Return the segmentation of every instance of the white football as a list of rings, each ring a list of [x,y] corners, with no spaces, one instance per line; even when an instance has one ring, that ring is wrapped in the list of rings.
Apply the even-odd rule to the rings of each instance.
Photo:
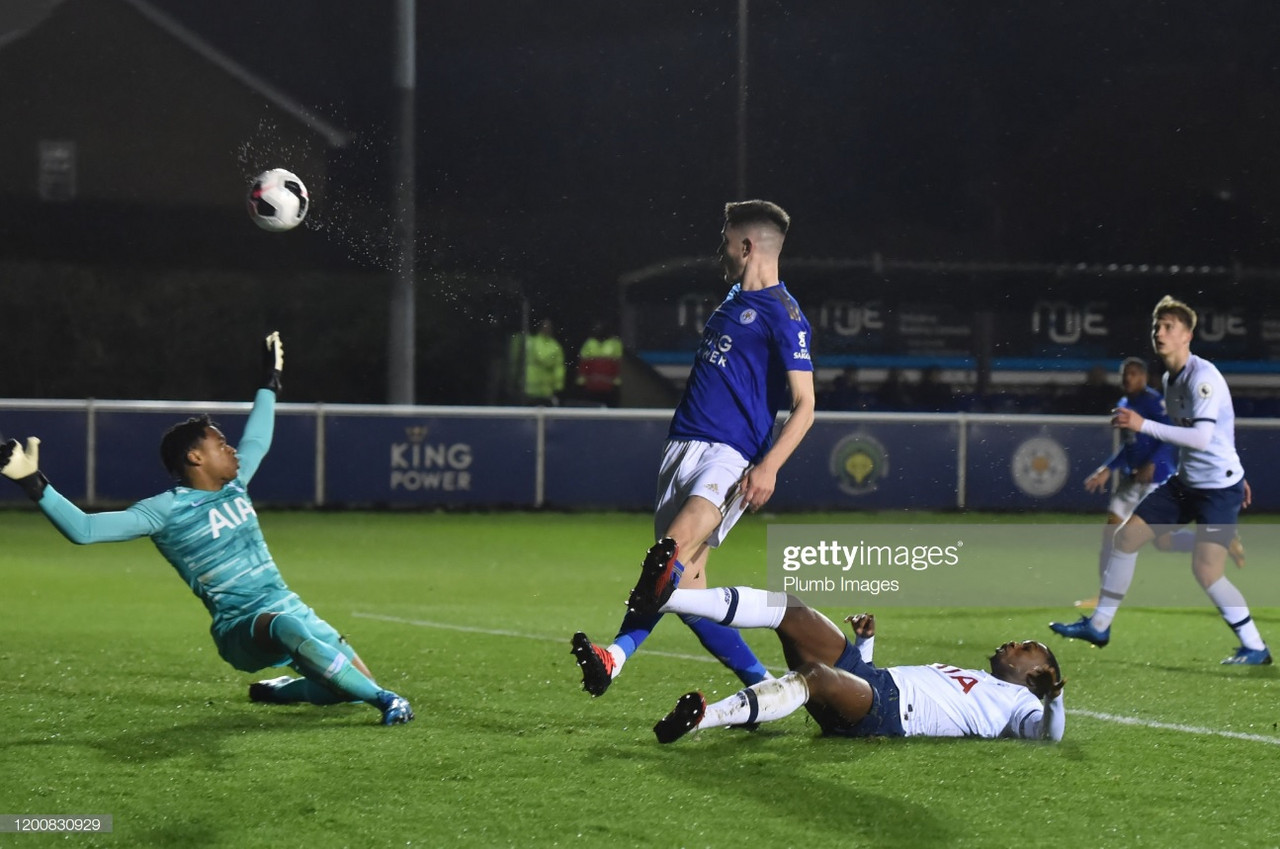
[[[307,188],[297,175],[285,169],[276,168],[260,173],[251,183],[247,199],[248,212],[252,221],[264,230],[280,232],[292,229],[303,221],[308,211],[309,199]]]

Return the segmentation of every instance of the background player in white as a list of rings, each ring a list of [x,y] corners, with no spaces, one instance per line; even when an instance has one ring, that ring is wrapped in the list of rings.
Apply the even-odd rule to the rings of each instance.
[[[25,449],[14,439],[0,447],[0,473],[18,483],[64,536],[76,544],[132,540],[147,535],[212,615],[211,634],[222,658],[237,669],[248,672],[290,664],[302,678],[281,677],[250,685],[250,699],[261,702],[330,704],[361,700],[380,710],[382,724],[402,724],[415,718],[407,700],[375,684],[369,671],[346,641],[286,586],[268,550],[247,487],[270,446],[274,427],[274,408],[283,366],[283,346],[277,333],[271,333],[263,346],[264,382],[257,391],[238,452],[205,415],[171,427],[161,442],[161,459],[177,483],[172,489],[138,502],[125,510],[87,515],[52,487],[38,468],[38,438],[30,437]]]
[[[1098,605],[1093,615],[1072,623],[1050,623],[1051,630],[1065,637],[1081,639],[1101,647],[1109,643],[1111,623],[1132,581],[1139,549],[1164,531],[1194,521],[1197,526],[1191,566],[1195,577],[1242,643],[1223,664],[1271,664],[1272,657],[1253,621],[1244,596],[1223,573],[1240,509],[1248,505],[1249,493],[1234,442],[1234,409],[1225,379],[1214,365],[1190,352],[1197,316],[1187,304],[1166,295],[1153,309],[1152,346],[1167,369],[1163,380],[1170,425],[1147,419],[1133,409],[1121,408],[1115,412],[1112,425],[1179,445],[1179,471],[1139,503],[1130,518],[1119,528],[1102,578]]]
[[[855,737],[902,736],[1061,739],[1065,728],[1062,673],[1050,649],[1033,641],[1003,643],[989,658],[990,672],[947,665],[876,667],[873,662],[875,619],[869,613],[848,617],[857,640],[851,642],[830,619],[791,596],[747,587],[729,587],[704,590],[674,589],[660,609],[671,612],[694,612],[738,628],[767,627],[777,631],[790,672],[781,678],[762,681],[709,706],[700,692],[687,692],[653,730],[661,743],[670,743],[692,730],[779,720],[803,706],[826,734]],[[656,582],[657,598],[666,594]]]
[[[1098,561],[1099,581],[1104,576],[1116,528],[1128,519],[1138,504],[1177,470],[1177,448],[1148,434],[1125,429],[1121,435],[1121,444],[1108,460],[1085,479],[1084,486],[1088,492],[1104,492],[1114,471],[1118,474],[1118,482],[1110,498]],[[1163,396],[1148,384],[1149,374],[1146,362],[1138,357],[1128,357],[1122,362],[1120,371],[1122,394],[1115,409],[1131,408],[1144,418],[1163,424],[1169,423]],[[1155,546],[1162,551],[1192,552],[1195,544],[1195,529],[1186,528],[1156,537]],[[1245,549],[1237,535],[1230,542],[1227,552],[1239,568],[1245,565]],[[1076,603],[1077,607],[1095,607],[1097,597]]]
[[[815,401],[809,323],[779,277],[779,259],[791,217],[772,201],[754,200],[726,204],[718,259],[731,290],[706,323],[685,392],[674,414],[659,472],[654,523],[656,543],[649,551],[644,563],[663,568],[685,587],[706,587],[706,564],[710,550],[719,546],[746,509],[757,510],[770,501],[779,471],[812,425]],[[583,674],[583,688],[594,696],[601,695],[657,623],[661,613],[629,610],[609,647],[596,646],[582,631],[574,635],[571,648]],[[764,679],[768,673],[736,631],[697,616],[681,616],[705,646],[747,684]],[[791,410],[775,441],[772,435],[776,414],[786,405]]]

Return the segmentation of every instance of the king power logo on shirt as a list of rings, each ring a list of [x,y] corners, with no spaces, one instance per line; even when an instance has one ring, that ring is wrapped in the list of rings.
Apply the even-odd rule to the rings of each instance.
[[[429,429],[422,425],[405,427],[407,441],[390,444],[390,488],[394,491],[469,491],[471,487],[470,467],[473,459],[472,445],[462,442],[428,442]]]
[[[698,357],[708,363],[724,368],[728,366],[727,355],[733,346],[733,339],[727,334],[721,334],[709,328],[704,331],[703,339],[698,351]]]

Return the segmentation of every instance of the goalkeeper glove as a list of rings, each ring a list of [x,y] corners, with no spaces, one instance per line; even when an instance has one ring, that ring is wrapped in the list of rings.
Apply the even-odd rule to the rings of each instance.
[[[17,440],[11,439],[0,446],[0,473],[17,483],[33,501],[39,502],[49,481],[38,469],[38,449],[40,442],[39,438],[33,436],[28,438],[25,450]]]
[[[264,345],[262,349],[263,387],[273,390],[278,396],[281,391],[281,376],[284,360],[284,350],[278,331],[274,331],[265,337]]]

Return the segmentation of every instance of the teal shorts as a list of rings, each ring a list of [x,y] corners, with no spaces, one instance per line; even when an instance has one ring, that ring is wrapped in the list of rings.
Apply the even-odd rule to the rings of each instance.
[[[341,635],[330,625],[316,615],[312,609],[302,604],[296,608],[279,611],[263,610],[211,628],[211,634],[221,657],[235,669],[246,672],[253,672],[270,667],[290,666],[292,659],[289,653],[265,648],[254,639],[252,631],[254,621],[261,615],[272,612],[291,615],[299,619],[316,639],[340,649]]]

